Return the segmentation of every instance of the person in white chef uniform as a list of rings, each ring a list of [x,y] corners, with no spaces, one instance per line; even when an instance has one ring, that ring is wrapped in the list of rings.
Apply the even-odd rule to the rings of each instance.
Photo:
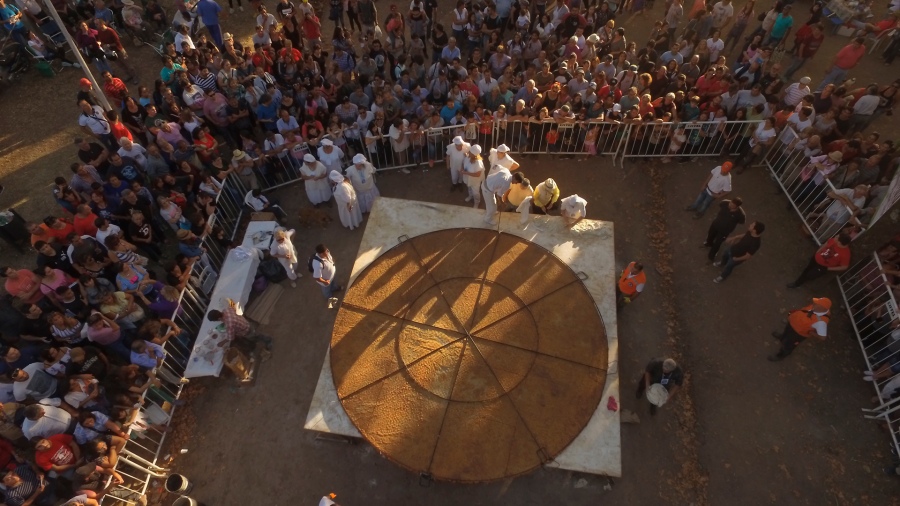
[[[491,168],[491,173],[487,176],[481,186],[481,190],[485,201],[486,208],[484,222],[490,226],[496,226],[498,223],[498,212],[497,203],[509,189],[512,181],[512,175],[506,167],[495,166]]]
[[[342,225],[352,230],[360,226],[362,219],[362,214],[358,202],[357,195],[350,180],[337,171],[331,171],[329,175],[330,180],[335,184],[334,191],[334,195]]]
[[[463,171],[465,183],[468,189],[468,195],[465,201],[467,202],[474,201],[473,207],[478,208],[481,201],[481,185],[485,178],[485,171],[481,155],[482,149],[480,145],[475,144],[470,146],[467,158],[463,164]]]
[[[270,253],[272,257],[277,259],[284,268],[291,282],[292,288],[297,286],[295,280],[300,276],[296,271],[298,263],[298,258],[296,250],[292,242],[292,238],[295,233],[294,229],[289,230],[279,229],[275,231],[273,241],[270,247]]]
[[[325,166],[320,162],[311,154],[306,154],[303,158],[304,163],[300,167],[301,178],[303,179],[307,195],[311,203],[317,208],[322,204],[330,202],[332,191],[331,185],[328,180],[328,172]]]
[[[451,179],[451,191],[456,190],[460,185],[464,184],[462,171],[464,162],[467,157],[468,152],[470,148],[470,144],[465,142],[461,136],[456,136],[447,147],[445,158],[446,164],[450,171]]]
[[[361,213],[365,214],[370,212],[375,200],[380,194],[378,189],[375,184],[375,175],[376,171],[372,164],[368,162],[365,156],[361,153],[354,156],[353,163],[345,171],[346,176],[349,178],[356,193]]]
[[[495,167],[503,167],[507,169],[511,172],[513,172],[519,169],[520,165],[508,154],[509,150],[508,146],[504,144],[500,144],[500,145],[490,150],[488,158],[492,173]]]
[[[342,171],[342,160],[344,156],[344,152],[339,148],[334,145],[333,141],[327,138],[323,138],[320,142],[320,146],[317,151],[319,161],[325,166],[327,173],[333,170]]]

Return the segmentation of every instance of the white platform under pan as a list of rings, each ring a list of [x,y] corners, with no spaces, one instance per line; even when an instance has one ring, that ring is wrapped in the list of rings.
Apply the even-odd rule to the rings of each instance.
[[[608,369],[604,394],[589,423],[573,442],[547,466],[561,469],[615,477],[621,476],[621,445],[619,412],[611,412],[606,408],[609,395],[619,399],[618,348],[615,300],[615,268],[613,223],[586,219],[572,229],[566,229],[560,217],[532,216],[523,226],[517,213],[502,213],[499,230],[528,240],[549,250],[575,271],[585,273],[589,278],[584,282],[599,309],[605,325],[608,341]],[[348,287],[365,268],[384,252],[397,245],[400,235],[412,237],[439,230],[454,228],[489,228],[483,223],[484,211],[467,207],[379,197],[368,220]],[[344,411],[335,390],[330,363],[330,355],[326,354],[305,425],[306,429],[331,434],[357,438],[362,437]]]

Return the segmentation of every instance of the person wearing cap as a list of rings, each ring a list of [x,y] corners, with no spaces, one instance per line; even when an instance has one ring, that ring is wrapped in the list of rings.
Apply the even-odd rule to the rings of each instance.
[[[244,202],[253,212],[270,212],[274,214],[279,222],[282,222],[287,216],[283,209],[275,202],[262,195],[261,189],[251,189],[245,196]]]
[[[502,167],[511,172],[518,170],[520,166],[509,154],[510,148],[505,144],[501,144],[495,148],[492,148],[489,153],[489,161],[492,173],[497,167]]]
[[[486,207],[484,221],[488,226],[496,226],[498,223],[497,219],[498,209],[497,204],[498,200],[506,194],[510,187],[512,180],[512,175],[507,167],[499,165],[493,167],[481,186],[482,195],[484,199]]]
[[[781,345],[777,354],[768,356],[769,361],[780,361],[792,353],[796,346],[808,338],[814,338],[820,340],[825,340],[827,336],[827,329],[831,316],[830,310],[833,302],[828,298],[813,298],[811,304],[801,308],[793,310],[788,313],[788,322],[780,335],[777,331],[772,331],[772,336],[780,341]]]
[[[793,282],[788,284],[787,287],[792,289],[800,286],[806,282],[817,278],[829,271],[836,272],[844,272],[849,268],[851,256],[851,252],[849,246],[852,238],[846,233],[841,233],[836,237],[832,237],[816,251],[799,277]]]
[[[480,206],[481,198],[480,188],[485,178],[485,173],[482,156],[481,158],[482,149],[480,145],[476,144],[470,146],[462,168],[464,181],[468,189],[468,195],[465,202],[473,202],[473,208],[477,208]]]
[[[559,200],[560,190],[554,179],[549,178],[538,184],[533,193],[532,206],[531,212],[537,214],[549,214],[549,211],[556,208],[559,204]]]
[[[699,219],[713,202],[722,198],[732,191],[730,170],[732,169],[732,162],[726,161],[720,166],[715,167],[706,178],[701,188],[701,192],[693,203],[685,208],[686,211],[691,211],[695,212],[694,218]]]
[[[363,154],[360,153],[355,155],[350,166],[346,168],[345,173],[349,179],[356,193],[357,199],[361,213],[365,214],[370,212],[375,200],[380,194],[376,185],[375,177],[376,171],[374,167],[366,158]]]
[[[328,180],[328,172],[324,164],[320,162],[311,154],[308,153],[303,156],[303,163],[300,168],[300,176],[304,181],[306,193],[312,205],[317,208],[324,203],[329,203],[332,195],[331,185]]]
[[[586,217],[586,209],[587,201],[576,194],[574,194],[560,200],[560,215],[565,222],[567,228],[572,228]]]
[[[747,230],[744,234],[732,236],[725,241],[726,248],[720,261],[716,261],[713,265],[717,267],[724,266],[723,270],[720,275],[713,280],[714,283],[722,283],[730,276],[735,267],[746,262],[758,251],[761,246],[761,235],[765,229],[765,225],[761,222],[757,221],[750,224]]]
[[[643,292],[646,284],[646,274],[642,263],[636,262],[630,262],[622,272],[616,286],[616,293],[617,309],[621,309],[625,304],[629,304]]]
[[[790,85],[782,90],[782,101],[785,105],[793,107],[800,103],[801,99],[811,93],[809,85],[811,82],[811,78],[807,76],[804,76],[797,82]]]
[[[674,359],[668,358],[663,359],[653,359],[648,363],[642,376],[637,385],[636,398],[640,399],[651,386],[655,384],[659,384],[666,388],[668,395],[667,402],[674,396],[683,384],[684,378],[684,372]],[[651,403],[650,408],[651,415],[655,415],[657,406]]]
[[[451,180],[451,191],[454,191],[464,184],[462,176],[462,167],[471,146],[469,143],[465,142],[461,136],[456,136],[447,147],[445,155],[445,162],[450,172]]]
[[[335,146],[333,141],[329,138],[325,137],[320,141],[320,145],[317,151],[319,162],[323,164],[328,172],[332,170],[342,171],[342,160],[344,156],[344,151]]]
[[[334,196],[338,209],[340,220],[342,225],[352,230],[359,227],[362,221],[362,214],[358,202],[357,196],[350,180],[337,171],[331,171],[328,176],[331,182],[334,186]]]

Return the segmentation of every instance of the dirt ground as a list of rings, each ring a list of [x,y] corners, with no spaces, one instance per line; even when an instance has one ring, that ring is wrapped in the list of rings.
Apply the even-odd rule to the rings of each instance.
[[[525,174],[534,182],[553,175],[565,195],[576,192],[588,200],[588,217],[616,222],[616,251],[619,267],[639,258],[649,267],[647,293],[619,314],[621,407],[637,411],[643,423],[623,426],[623,477],[615,481],[545,468],[518,479],[482,485],[427,484],[379,456],[368,444],[349,445],[320,441],[302,428],[331,333],[335,312],[326,310],[319,291],[306,276],[279,300],[277,321],[264,330],[277,338],[275,357],[264,364],[256,387],[236,390],[227,378],[197,381],[188,388],[206,388],[187,408],[196,422],[195,435],[174,466],[196,484],[192,496],[209,505],[256,504],[314,504],[324,493],[335,492],[341,505],[471,505],[622,504],[873,504],[900,504],[898,482],[880,473],[889,458],[888,437],[874,422],[863,420],[859,409],[868,406],[872,389],[858,377],[863,364],[846,315],[837,306],[828,341],[804,344],[786,361],[774,364],[764,360],[777,346],[768,333],[783,326],[785,311],[802,305],[812,296],[840,297],[834,281],[824,278],[792,292],[783,288],[803,267],[814,246],[798,233],[799,222],[761,168],[734,177],[735,192],[743,198],[750,219],[767,223],[761,251],[721,286],[711,283],[717,273],[698,248],[712,216],[696,221],[681,209],[695,197],[712,161],[681,165],[628,162],[622,170],[605,160],[576,163],[543,157],[521,160]],[[74,160],[76,70],[67,70],[52,80],[32,73],[0,96],[0,183],[6,186],[0,206],[15,206],[28,220],[59,212],[49,195],[50,182]],[[629,392],[648,359],[665,355],[675,355],[689,375],[686,388],[654,418]],[[447,172],[437,168],[408,175],[393,172],[377,181],[384,196],[466,205],[461,193],[449,193]],[[333,223],[328,229],[299,230],[295,240],[302,256],[320,241],[328,245],[337,259],[340,283],[345,283],[364,230],[350,232]],[[823,73],[829,59],[848,39],[830,35],[819,55],[806,69],[815,82]],[[895,79],[872,54],[855,74],[859,84]],[[307,200],[297,185],[276,192],[291,214]],[[155,56],[147,47],[131,53],[146,60],[141,66],[144,85],[159,71]],[[250,35],[250,12],[228,18],[223,27],[239,36]],[[652,13],[624,26],[643,37],[651,20],[662,16],[662,1]],[[33,262],[32,255],[18,255],[1,243],[3,263]],[[894,134],[887,117],[873,127],[889,137]],[[796,6],[798,23],[804,21],[807,1]]]

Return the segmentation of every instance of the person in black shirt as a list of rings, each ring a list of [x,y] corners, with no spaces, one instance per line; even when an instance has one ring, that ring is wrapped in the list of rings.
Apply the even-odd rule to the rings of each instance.
[[[74,143],[78,148],[77,157],[81,160],[83,164],[93,166],[101,176],[105,176],[109,166],[108,159],[109,155],[109,151],[101,145],[95,142],[91,142],[80,137],[75,139]]]
[[[33,246],[38,250],[37,261],[37,266],[42,269],[46,266],[50,266],[51,268],[61,270],[73,277],[78,277],[80,274],[73,266],[64,246],[49,243],[42,241],[37,241]]]
[[[60,286],[55,290],[59,304],[63,307],[67,316],[73,317],[82,321],[86,320],[90,313],[90,309],[80,292],[76,294],[70,286]]]
[[[673,359],[668,358],[666,359],[655,359],[650,361],[646,367],[643,376],[638,382],[636,393],[636,398],[640,399],[648,388],[655,384],[660,384],[664,386],[668,393],[668,398],[667,402],[675,395],[683,383],[684,377],[683,371]],[[656,406],[651,403],[650,408],[651,415],[656,414]]]
[[[50,325],[44,317],[43,312],[38,305],[34,304],[22,309],[25,311],[21,330],[19,336],[26,340],[38,340],[47,339],[51,336]]]
[[[729,277],[736,266],[745,262],[751,258],[759,249],[761,245],[761,235],[765,229],[765,225],[761,222],[754,222],[749,225],[747,232],[742,235],[736,235],[729,238],[726,242],[726,248],[720,261],[713,263],[717,267],[725,265],[721,274],[712,281],[719,284]]]
[[[136,209],[130,216],[131,219],[127,227],[127,238],[134,244],[152,260],[158,262],[163,253],[156,240],[151,226],[143,213]]]
[[[711,223],[705,240],[701,247],[709,248],[708,257],[710,262],[714,261],[722,244],[730,233],[731,234],[739,224],[744,224],[746,217],[744,210],[742,208],[742,199],[738,197],[730,200],[722,200],[719,204],[719,210],[717,215]]]

